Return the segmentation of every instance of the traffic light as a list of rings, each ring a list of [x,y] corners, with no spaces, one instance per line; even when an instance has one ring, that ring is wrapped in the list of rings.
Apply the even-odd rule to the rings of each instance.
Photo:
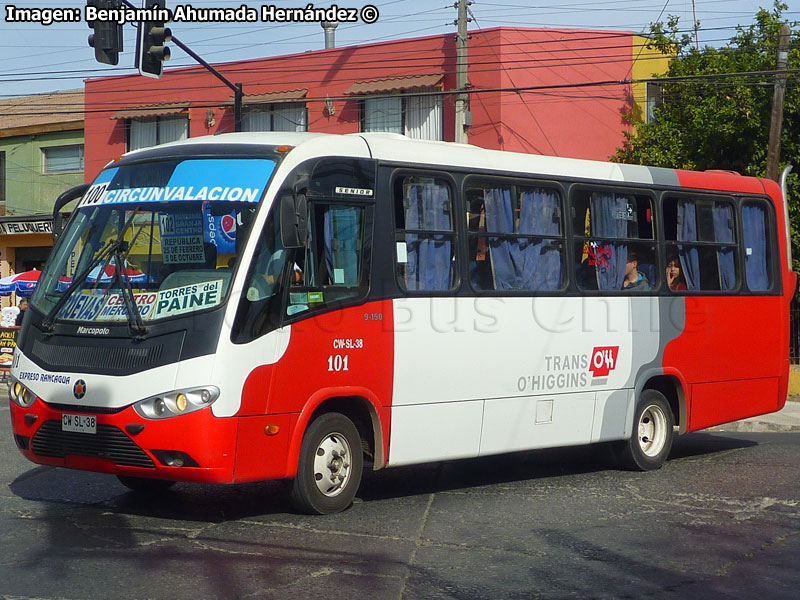
[[[96,60],[100,62],[112,65],[117,65],[119,61],[119,55],[123,50],[123,30],[122,25],[111,21],[97,21],[88,22],[89,27],[93,29],[93,33],[88,36],[88,45],[94,48]],[[87,0],[87,6],[92,6],[100,10],[121,8],[121,0]]]
[[[163,62],[170,58],[170,49],[164,45],[172,39],[171,30],[165,26],[165,21],[148,21],[140,22],[137,35],[136,65],[141,75],[159,79],[163,72]],[[166,0],[145,0],[144,9],[166,9]]]

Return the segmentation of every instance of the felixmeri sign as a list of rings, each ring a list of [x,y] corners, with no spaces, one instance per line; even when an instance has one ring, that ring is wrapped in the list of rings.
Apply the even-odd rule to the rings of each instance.
[[[53,230],[53,224],[52,220],[45,220],[43,221],[16,221],[0,222],[0,235],[26,234],[37,233],[41,233],[52,234]]]

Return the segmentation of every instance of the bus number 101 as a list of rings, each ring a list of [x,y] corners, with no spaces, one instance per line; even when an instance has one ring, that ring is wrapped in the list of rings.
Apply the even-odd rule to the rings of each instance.
[[[328,372],[334,372],[349,371],[349,355],[330,355],[328,358]]]

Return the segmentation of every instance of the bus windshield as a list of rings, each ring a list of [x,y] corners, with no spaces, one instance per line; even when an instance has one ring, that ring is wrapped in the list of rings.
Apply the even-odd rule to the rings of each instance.
[[[57,320],[100,323],[127,322],[140,328],[148,322],[172,318],[221,305],[226,298],[239,249],[246,240],[259,203],[276,163],[267,159],[173,159],[122,166],[113,166],[103,171],[84,195],[73,218],[57,243],[30,303],[45,315],[45,327]]]

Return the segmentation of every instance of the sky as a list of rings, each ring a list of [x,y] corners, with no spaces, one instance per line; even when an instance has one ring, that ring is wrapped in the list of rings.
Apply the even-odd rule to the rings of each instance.
[[[721,46],[733,36],[737,25],[749,26],[759,6],[772,7],[772,0],[596,0],[472,0],[469,29],[483,29],[500,26],[514,26],[552,28],[582,28],[647,32],[649,24],[676,14],[686,29],[691,29],[694,11],[700,24],[699,41],[701,45]],[[4,2],[0,30],[0,99],[59,90],[82,88],[85,78],[133,73],[136,31],[133,25],[124,25],[125,49],[116,67],[96,62],[87,41],[90,30],[85,22],[42,24],[7,20],[9,5],[19,9],[52,8],[84,8],[85,0],[13,0]],[[316,50],[324,47],[324,35],[320,23],[222,22],[177,22],[170,25],[175,36],[211,64]],[[394,39],[409,38],[455,32],[456,0],[319,0],[313,3],[315,8],[327,8],[333,5],[361,10],[366,5],[375,6],[379,15],[376,22],[340,23],[336,31],[336,47]],[[194,8],[253,8],[260,14],[262,7],[305,8],[310,0],[168,0],[168,8],[190,4]],[[166,65],[166,77],[170,68],[195,65],[194,60],[173,45],[171,59]],[[800,20],[798,0],[785,0],[789,7],[784,17],[793,21]],[[139,7],[141,0],[133,0]]]

